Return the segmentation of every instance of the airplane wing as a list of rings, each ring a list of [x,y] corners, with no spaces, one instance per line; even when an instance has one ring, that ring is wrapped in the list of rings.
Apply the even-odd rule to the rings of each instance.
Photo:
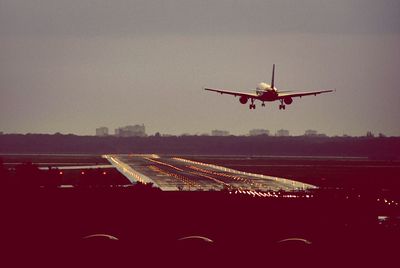
[[[248,93],[232,91],[220,89],[206,88],[203,89],[209,91],[217,92],[221,94],[225,94],[237,96],[245,96],[249,98],[256,98],[259,96],[256,94]]]
[[[336,91],[334,90],[320,90],[322,91],[317,91],[299,92],[279,92],[278,94],[278,98],[281,99],[287,97],[299,97],[313,95],[315,96],[322,93],[326,93]]]

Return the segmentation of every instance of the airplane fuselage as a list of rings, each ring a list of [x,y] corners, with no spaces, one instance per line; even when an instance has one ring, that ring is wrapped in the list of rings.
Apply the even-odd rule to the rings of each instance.
[[[277,91],[270,89],[272,90],[267,90],[261,93],[258,98],[261,101],[267,101],[269,102],[274,101],[278,99],[278,96]]]
[[[257,86],[256,91],[259,100],[264,102],[265,101],[274,101],[278,99],[278,93],[276,89],[277,88],[272,88],[271,86],[266,83],[262,82]]]

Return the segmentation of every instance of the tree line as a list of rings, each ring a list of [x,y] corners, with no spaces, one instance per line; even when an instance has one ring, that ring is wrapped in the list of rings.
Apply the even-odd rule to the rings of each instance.
[[[400,137],[307,137],[303,136],[291,137],[259,136],[228,136],[224,137],[210,136],[179,136],[117,137],[112,136],[106,137],[67,135],[57,134],[53,135],[45,134],[8,134],[0,136],[0,153],[92,153],[96,154],[111,153],[148,153],[171,154],[224,155],[274,155],[297,156],[339,156],[350,157],[357,156],[378,159],[400,159]]]

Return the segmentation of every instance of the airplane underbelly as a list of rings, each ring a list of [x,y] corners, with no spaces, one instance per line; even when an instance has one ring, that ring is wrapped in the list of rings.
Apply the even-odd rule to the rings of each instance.
[[[275,95],[271,94],[265,94],[260,98],[262,102],[263,101],[272,101],[276,100],[276,99]]]

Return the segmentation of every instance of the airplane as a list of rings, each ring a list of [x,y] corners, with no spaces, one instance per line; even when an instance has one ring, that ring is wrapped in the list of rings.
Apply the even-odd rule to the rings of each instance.
[[[241,104],[246,104],[250,98],[251,104],[249,105],[249,109],[254,109],[257,107],[254,103],[255,100],[261,100],[263,108],[265,106],[265,102],[270,102],[278,100],[280,101],[279,109],[285,110],[285,104],[290,105],[293,101],[293,97],[300,97],[312,95],[316,96],[318,94],[331,92],[335,91],[331,89],[318,91],[299,92],[293,91],[278,91],[276,87],[274,82],[275,64],[273,64],[271,85],[264,82],[261,82],[257,87],[254,93],[249,93],[232,91],[220,89],[208,88],[203,89],[209,91],[217,92],[221,94],[227,94],[236,96],[240,96],[239,100]]]

